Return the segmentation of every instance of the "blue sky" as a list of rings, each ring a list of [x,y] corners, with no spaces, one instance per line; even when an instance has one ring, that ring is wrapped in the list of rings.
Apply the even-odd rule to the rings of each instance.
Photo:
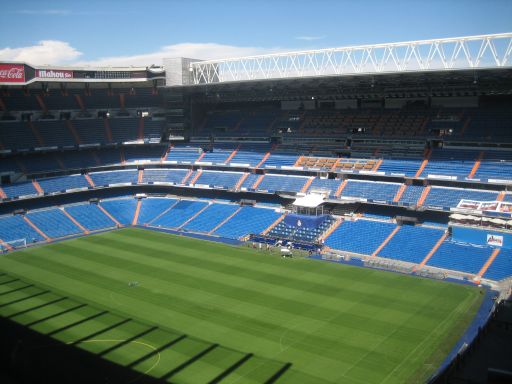
[[[133,1],[129,0],[107,1],[89,0],[39,1],[2,1],[0,17],[0,60],[23,60],[39,64],[73,64],[77,63],[96,64],[159,64],[162,56],[185,56],[205,59],[210,58],[246,55],[270,52],[423,39],[506,32],[512,31],[512,0],[354,1],[315,0],[203,1],[193,0],[171,1]]]

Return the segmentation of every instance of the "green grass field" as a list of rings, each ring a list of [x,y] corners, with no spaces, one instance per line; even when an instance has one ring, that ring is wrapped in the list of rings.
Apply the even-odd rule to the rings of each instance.
[[[0,314],[62,341],[75,344],[125,366],[177,383],[352,383],[356,384],[421,382],[433,373],[472,319],[483,297],[476,288],[380,271],[306,259],[284,259],[242,247],[236,247],[139,229],[124,229],[117,231],[80,238],[0,256]],[[138,286],[128,287],[135,280]]]

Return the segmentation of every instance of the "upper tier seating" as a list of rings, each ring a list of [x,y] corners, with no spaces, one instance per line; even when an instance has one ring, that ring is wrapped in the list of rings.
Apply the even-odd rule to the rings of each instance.
[[[289,176],[268,174],[262,179],[261,183],[256,188],[260,190],[277,191],[300,192],[303,187],[308,179],[307,177],[301,176]]]
[[[203,185],[207,185],[215,187],[221,187],[229,189],[233,189],[236,185],[242,174],[241,172],[235,172],[213,171],[203,171],[200,175],[195,184]]]
[[[417,204],[417,203],[421,196],[425,188],[426,187],[420,186],[410,185],[408,186],[407,186],[402,195],[400,198],[399,202],[404,203],[413,204]]]
[[[512,151],[485,151],[483,158],[474,176],[476,179],[503,179],[508,180],[512,179]]]
[[[341,184],[341,180],[335,179],[327,179],[315,178],[309,187],[307,192],[320,191],[329,192],[329,197],[334,198],[337,190]]]
[[[103,186],[111,184],[132,183],[136,183],[138,178],[137,170],[118,170],[120,171],[115,171],[97,172],[91,173],[90,176],[96,186]]]
[[[432,187],[423,205],[433,206],[450,207],[456,207],[461,200],[464,199],[480,201],[495,201],[498,195],[498,192],[461,189],[448,188],[440,187]]]
[[[215,231],[214,234],[224,237],[235,239],[240,239],[240,238],[250,234],[259,234],[269,227],[274,222],[281,216],[281,214],[271,209],[252,207],[245,206],[232,218]]]
[[[173,169],[148,169],[144,170],[142,182],[147,183],[165,182],[170,183],[181,184],[182,181],[187,174],[189,170]]]
[[[216,144],[213,149],[205,151],[204,155],[200,161],[203,162],[220,163],[222,164],[226,162],[229,156],[230,156],[234,149],[232,145],[224,145],[226,146]]]
[[[174,146],[169,152],[166,159],[168,161],[175,161],[179,163],[192,163],[198,160],[202,152],[201,148],[189,146]]]
[[[83,175],[70,175],[68,176],[60,176],[46,179],[42,179],[38,181],[41,187],[45,193],[50,193],[59,192],[70,189],[86,188],[90,187],[87,181]]]
[[[81,229],[70,220],[63,212],[63,211],[57,208],[51,208],[42,210],[29,212],[26,216],[31,222],[50,238],[57,238],[72,235],[80,234],[82,233]]]
[[[387,201],[389,202],[393,201],[394,197],[399,189],[401,184],[393,183],[387,183],[353,180],[349,180],[342,192],[341,196],[348,197],[358,197],[367,199]]]
[[[2,122],[0,124],[0,142],[3,149],[20,149],[40,147],[44,146],[34,135],[30,123],[24,122],[12,121]]]
[[[214,204],[216,203],[210,205],[196,217],[186,224],[183,229],[190,231],[201,232],[209,232],[212,230],[240,208],[239,206],[230,204]]]
[[[145,162],[150,161],[155,162],[159,162],[164,154],[165,148],[160,146],[133,145],[123,147],[125,161],[129,163],[134,161]]]
[[[6,195],[10,198],[26,196],[37,195],[37,191],[31,182],[24,182],[20,183],[5,185],[1,186]]]
[[[471,150],[456,150],[444,149],[442,150],[433,150],[431,156],[427,165],[420,176],[425,177],[432,175],[457,176],[458,178],[463,179],[467,177],[470,173],[475,161],[479,155],[479,151]]]
[[[51,120],[47,121],[42,121],[42,120],[33,123],[41,138],[43,142],[43,147],[72,147],[78,144],[75,140],[72,134],[68,128],[64,120],[54,121]]]
[[[409,159],[384,159],[379,167],[378,171],[388,174],[404,175],[408,177],[414,177],[416,173],[419,169],[421,165],[422,161],[418,159],[419,160]]]
[[[294,165],[298,158],[297,154],[292,154],[288,153],[273,151],[268,158],[263,164],[262,167],[267,168],[287,166],[294,166]]]
[[[67,206],[64,208],[66,212],[70,214],[77,222],[85,228],[90,231],[95,231],[97,230],[115,227],[116,225],[104,212],[100,210],[96,204],[90,204],[86,203],[84,204],[80,204]]]
[[[241,187],[241,189],[253,189],[254,183],[259,179],[260,175],[256,174],[249,174],[242,184]]]
[[[104,143],[111,142],[107,139],[106,132],[105,123],[104,119],[77,119],[72,121],[73,126],[79,135],[83,143],[87,143],[91,144],[96,143]]]
[[[245,164],[253,167],[259,164],[262,160],[266,152],[270,151],[270,147],[266,144],[243,144],[237,151],[229,163],[234,164]]]
[[[325,245],[334,249],[361,254],[366,254],[371,255],[383,242],[391,233],[395,229],[396,225],[391,223],[371,221],[360,219],[356,221],[345,221],[330,234],[325,241]]]

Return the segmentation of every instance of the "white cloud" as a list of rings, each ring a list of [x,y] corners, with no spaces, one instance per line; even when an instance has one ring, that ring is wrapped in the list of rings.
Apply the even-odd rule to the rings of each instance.
[[[161,65],[163,58],[180,57],[185,57],[205,60],[257,55],[285,51],[281,48],[247,47],[213,43],[182,43],[164,46],[155,51],[133,55],[104,57],[92,60],[81,59],[85,56],[66,41],[50,40],[43,40],[32,46],[13,48],[0,48],[0,60],[15,61],[24,61],[31,64],[41,65],[46,64],[52,65],[61,64],[71,65],[110,66],[148,66],[152,64]]]
[[[40,65],[47,64],[56,64],[69,63],[79,58],[83,54],[68,43],[67,42],[55,40],[43,40],[32,46],[16,48],[6,48],[0,49],[0,60],[13,61],[23,61],[28,63]]]
[[[107,57],[76,63],[82,65],[115,66],[124,66],[128,65],[141,66],[145,66],[153,64],[161,64],[163,58],[184,57],[204,60],[257,55],[261,54],[278,52],[284,50],[277,48],[245,47],[221,44],[213,43],[181,43],[177,44],[165,46],[154,52],[144,53],[136,55]]]
[[[311,41],[320,40],[325,38],[327,36],[298,36],[294,38],[298,40]]]

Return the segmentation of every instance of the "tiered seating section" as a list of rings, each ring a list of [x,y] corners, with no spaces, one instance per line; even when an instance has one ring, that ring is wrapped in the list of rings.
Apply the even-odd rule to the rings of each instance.
[[[250,173],[206,170],[193,171],[184,169],[147,168],[140,172],[135,169],[88,172],[92,185],[84,175],[71,175],[36,179],[43,194],[64,193],[77,189],[98,188],[119,184],[127,185],[142,184],[163,184],[192,186],[198,188],[214,188],[230,190],[253,190],[263,192],[282,192],[301,193],[322,192],[331,199],[361,199],[365,201],[388,204],[421,205],[435,209],[448,210],[457,206],[462,199],[481,201],[496,201],[499,197],[499,192],[495,191],[434,186],[430,186],[427,194],[426,187],[389,182],[359,180],[353,179],[342,180],[315,177],[311,180],[306,176],[299,176],[269,173],[262,175]],[[0,186],[7,199],[30,197],[40,194],[34,183],[29,181]],[[510,195],[504,195],[504,201],[510,199]]]
[[[290,215],[280,222],[268,232],[268,236],[280,239],[286,239],[296,241],[312,243],[317,242],[322,234],[333,224],[334,220],[331,216],[326,215],[313,223],[306,225],[308,218],[307,216],[299,215]],[[287,220],[290,216],[294,216],[292,220]]]
[[[0,238],[3,250],[8,249],[6,243],[13,247],[22,246],[18,243],[9,243],[23,238],[29,244],[113,228],[119,225],[128,226],[134,223],[136,208],[140,203],[140,210],[136,224],[146,226],[207,234],[235,239],[243,238],[248,235],[265,233],[272,237],[297,241],[316,242],[322,234],[326,234],[325,245],[332,249],[351,253],[407,262],[417,267],[425,266],[457,271],[481,278],[499,280],[512,275],[512,250],[502,247],[493,262],[487,268],[483,268],[490,258],[495,248],[488,246],[476,246],[472,244],[457,242],[445,234],[445,229],[426,226],[397,225],[388,219],[347,219],[333,226],[334,219],[329,216],[310,219],[319,225],[299,225],[297,215],[285,221],[281,212],[269,208],[241,206],[236,204],[206,200],[193,200],[158,197],[151,197],[140,200],[128,196],[103,200],[98,203],[82,203],[30,211],[24,215],[0,215]],[[309,219],[302,217],[304,223]]]
[[[141,131],[141,123],[139,118],[125,117],[127,118],[93,119],[59,120],[40,120],[31,122],[5,121],[0,122],[0,139],[3,149],[18,150],[45,147],[72,147],[87,144],[109,144],[136,141],[144,141],[159,142],[165,125],[165,121],[148,118],[143,119]]]

